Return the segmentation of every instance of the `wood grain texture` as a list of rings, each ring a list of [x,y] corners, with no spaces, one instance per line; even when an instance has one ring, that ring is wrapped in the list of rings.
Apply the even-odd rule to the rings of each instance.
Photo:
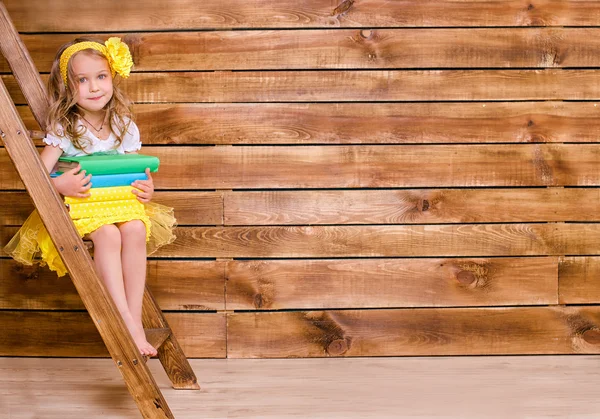
[[[313,71],[175,72],[135,73],[121,84],[132,101],[139,103],[202,103],[285,102],[344,102],[367,101],[379,102],[398,101],[456,101],[559,100],[600,100],[599,70],[578,70],[549,69],[545,70],[363,70],[350,71],[334,70]],[[2,76],[15,103],[24,104],[24,99],[11,76]]]
[[[239,313],[227,314],[227,356],[231,358],[343,356],[362,356],[520,354],[557,354],[600,353],[596,338],[600,321],[600,308],[591,307],[462,308],[395,310],[391,309],[373,310]],[[4,356],[106,356],[106,352],[87,314],[79,312],[29,312],[1,311],[0,316],[4,329],[4,338],[0,343],[0,353]],[[225,314],[167,313],[167,318],[188,357],[225,357]]]
[[[223,224],[223,192],[201,192],[187,191],[183,192],[156,191],[152,201],[174,208],[177,221],[179,225],[219,225]]]
[[[600,258],[589,256],[587,257],[567,257],[561,258],[559,265],[559,304],[595,304],[600,302],[600,281],[597,280],[600,275]]]
[[[449,418],[472,419],[537,418],[595,418],[600,409],[596,385],[600,377],[600,366],[596,355],[549,356],[492,356],[339,358],[277,359],[190,359],[191,366],[201,374],[202,383],[208,391],[193,393],[173,390],[157,359],[148,362],[177,419],[219,418],[236,419],[290,419],[307,418],[350,419],[392,418],[401,417],[415,419]],[[139,414],[108,359],[20,358],[0,358],[0,404],[14,419],[29,418],[81,419],[84,411],[86,419],[137,418]]]
[[[444,259],[377,259],[355,260],[287,260],[232,261],[227,264],[227,310],[259,310],[347,308],[418,307],[519,305],[557,304],[557,270],[558,261],[556,257],[539,258]]]
[[[267,146],[263,147],[162,148],[152,149],[153,153],[160,157],[165,175],[157,181],[158,188],[200,188],[213,189],[260,188],[356,188],[373,187],[496,186],[587,186],[600,185],[600,147],[596,145],[538,145],[523,144],[519,145],[390,146],[344,146],[334,147],[320,146],[286,147]],[[196,176],[191,178],[185,174],[195,172]]]
[[[374,144],[396,143],[400,144],[455,143],[499,143],[576,142],[596,142],[600,136],[600,108],[593,102],[492,102],[486,103],[361,103],[261,104],[135,104],[136,122],[141,132],[143,143],[147,145],[278,144]],[[19,111],[27,127],[33,130],[39,129],[27,107],[21,106]]]
[[[600,30],[596,28],[537,28],[498,28],[418,29],[368,29],[235,31],[135,33],[113,34],[121,37],[131,48],[135,65],[134,71],[251,70],[315,69],[446,68],[501,68],[600,67]],[[50,72],[52,61],[60,46],[72,40],[73,35],[24,34],[22,38],[40,72]],[[9,67],[0,58],[0,72],[9,72]],[[96,38],[105,41],[107,34],[92,34]]]
[[[546,188],[520,189],[440,189],[372,190],[242,191],[225,192],[224,225],[307,225],[336,224],[402,224],[447,223],[595,221],[599,220],[600,190],[593,188]]]
[[[178,192],[156,191],[152,201],[174,208],[177,221],[179,225],[223,225],[223,215],[222,192],[190,192],[192,191]],[[0,225],[21,225],[31,213],[34,207],[28,195],[24,192],[0,192]]]
[[[97,28],[97,22],[102,22],[104,31],[122,31],[227,28],[303,28],[326,27],[373,27],[498,26],[600,26],[600,7],[595,1],[555,0],[542,0],[531,3],[515,0],[496,2],[481,0],[472,1],[460,0],[389,1],[381,0],[339,1],[306,0],[301,3],[291,0],[284,0],[274,3],[268,0],[255,0],[251,1],[233,0],[225,4],[218,0],[207,0],[200,3],[190,0],[152,1],[132,0],[125,3],[114,0],[107,0],[99,6],[62,0],[21,1],[15,0],[5,0],[6,6],[21,32],[79,32]],[[70,13],[76,15],[78,19],[63,19]]]
[[[0,227],[12,225],[21,225],[31,213],[34,207],[30,197],[26,192],[0,192]]]
[[[85,312],[52,312],[18,311],[2,310],[0,314],[0,322],[3,326],[3,338],[0,342],[0,356],[99,357],[107,357],[108,353],[89,315]],[[167,313],[166,317],[184,352],[191,357],[225,358],[226,354],[225,315],[216,313]]]
[[[600,223],[556,223],[552,224],[489,224],[392,226],[311,226],[289,227],[247,227],[177,228],[177,239],[174,243],[159,250],[156,255],[160,257],[282,258],[347,257],[417,257],[426,255],[431,257],[482,256],[592,255],[600,253]]]
[[[156,201],[176,208],[178,241],[161,249],[149,263],[149,284],[163,309],[178,311],[166,315],[188,357],[289,357],[522,354],[600,354],[600,290],[595,281],[600,265],[600,228],[597,212],[600,202],[600,106],[600,2],[568,0],[449,1],[309,0],[302,2],[187,0],[86,3],[61,0],[4,0],[38,68],[47,73],[57,47],[81,33],[125,37],[135,58],[134,74],[121,85],[134,102],[145,153],[158,155],[163,165],[156,179]],[[0,342],[0,356],[106,356],[106,351],[71,283],[42,269],[18,266],[1,249],[32,208],[4,148],[0,150],[0,323],[9,337]],[[0,74],[29,130],[40,130],[4,60],[0,58]]]
[[[196,311],[221,310],[225,309],[225,263],[212,261],[149,260],[147,270],[147,283],[163,310],[192,310]],[[22,265],[11,259],[0,259],[0,309],[19,310],[83,310],[84,306],[69,277],[58,278],[55,273],[44,267]]]
[[[561,354],[600,353],[600,346],[596,337],[600,331],[600,307],[588,307],[491,308],[462,308],[394,310],[370,310],[238,313],[228,315],[228,358],[314,357],[341,356],[473,355],[544,354]]]
[[[157,189],[253,189],[322,188],[387,188],[519,186],[600,186],[600,144],[521,144],[516,145],[434,145],[380,146],[301,146],[295,147],[275,146],[205,147],[146,147],[144,152],[160,157],[162,174],[154,181]],[[5,150],[0,148],[0,189],[23,189],[21,183],[11,166]]]

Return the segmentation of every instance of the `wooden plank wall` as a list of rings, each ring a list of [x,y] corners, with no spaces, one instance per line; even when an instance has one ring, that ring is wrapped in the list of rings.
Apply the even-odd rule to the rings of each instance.
[[[175,207],[179,219],[178,240],[149,261],[149,282],[189,357],[280,357],[600,353],[600,117],[600,2],[568,0],[511,1],[257,0],[104,1],[98,6],[80,0],[4,0],[39,69],[46,77],[57,46],[79,34],[120,35],[131,45],[136,71],[122,84],[133,100],[146,151],[162,158],[155,200]],[[0,254],[0,356],[102,356],[107,355],[70,282],[41,269],[20,266]],[[33,208],[4,150],[0,148],[0,244],[4,244]],[[29,128],[37,128],[6,64],[0,61],[0,72]]]

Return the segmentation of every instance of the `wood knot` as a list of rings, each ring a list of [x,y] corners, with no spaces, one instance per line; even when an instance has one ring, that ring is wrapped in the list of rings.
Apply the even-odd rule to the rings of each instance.
[[[345,339],[336,339],[329,344],[327,348],[327,353],[330,355],[334,356],[338,356],[344,354],[349,349],[347,340]]]
[[[26,281],[31,280],[35,280],[39,279],[40,271],[39,265],[35,265],[32,267],[24,265],[19,264],[14,266],[14,271],[16,275],[22,278]]]
[[[372,33],[372,31],[370,30],[361,30],[360,34],[362,38],[363,38],[367,39],[371,37]]]
[[[421,203],[421,211],[424,212],[428,210],[430,206],[429,200],[423,199]]]
[[[600,329],[592,328],[593,329],[586,330],[582,335],[584,341],[590,344],[595,345],[600,345]]]
[[[262,308],[264,302],[262,294],[256,294],[254,297],[254,306],[257,308]]]
[[[534,9],[534,5],[530,3],[527,8],[527,10],[531,11],[532,10]]]
[[[527,124],[528,127],[530,127],[534,125],[534,122],[531,120],[529,120]]]
[[[36,270],[30,273],[26,276],[26,280],[32,280],[34,281],[39,279],[39,269],[36,269]]]
[[[476,280],[476,278],[473,272],[465,271],[460,271],[456,276],[456,278],[461,284],[466,285],[472,285]]]
[[[471,262],[460,263],[458,267],[459,269],[455,276],[460,285],[471,289],[478,288],[485,288],[489,285],[491,277],[491,272],[489,267],[486,263],[482,264]]]
[[[336,16],[342,14],[346,12],[351,8],[354,3],[355,0],[346,0],[343,2],[334,9],[331,15]]]

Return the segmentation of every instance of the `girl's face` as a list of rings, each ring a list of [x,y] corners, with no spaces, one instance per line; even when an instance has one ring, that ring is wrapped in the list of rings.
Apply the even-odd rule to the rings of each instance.
[[[113,96],[113,82],[111,73],[108,62],[105,58],[96,55],[84,53],[77,53],[71,60],[71,65],[75,79],[76,84],[78,85],[77,104],[83,111],[85,115],[90,115],[97,114],[104,112],[104,108]]]

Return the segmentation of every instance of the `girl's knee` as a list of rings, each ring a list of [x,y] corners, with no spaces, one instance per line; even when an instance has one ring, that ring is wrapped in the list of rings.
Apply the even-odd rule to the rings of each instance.
[[[123,237],[132,237],[143,238],[145,242],[146,234],[146,227],[144,223],[140,220],[133,220],[127,222],[120,225],[119,228]]]
[[[98,245],[105,244],[113,246],[121,246],[121,233],[117,227],[112,224],[108,224],[102,226],[93,232],[89,236],[93,243],[94,241],[94,245]]]

